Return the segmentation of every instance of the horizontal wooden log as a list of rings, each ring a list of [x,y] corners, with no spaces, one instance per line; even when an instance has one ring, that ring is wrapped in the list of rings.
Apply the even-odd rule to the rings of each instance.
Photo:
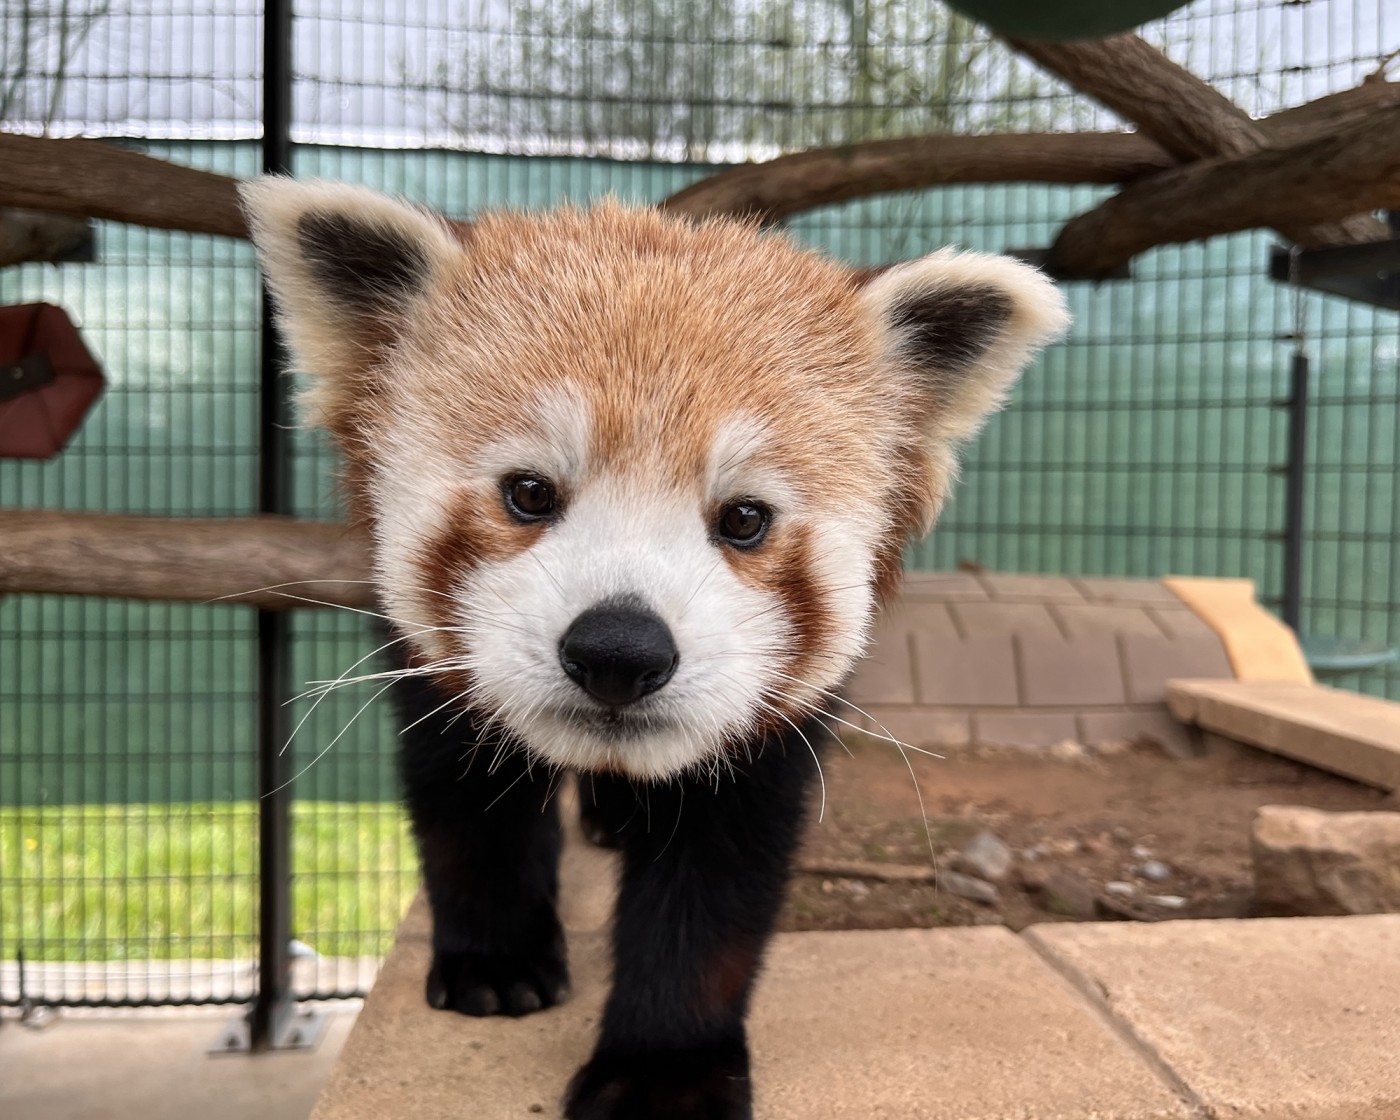
[[[753,217],[773,221],[821,206],[882,193],[964,183],[1025,182],[1064,183],[1121,183],[1174,165],[1176,161],[1153,142],[1129,133],[1050,133],[1046,134],[930,135],[877,141],[799,152],[761,163],[738,166],[693,184],[660,203],[663,210],[695,217],[718,215]]]
[[[1092,276],[1105,274],[1127,263],[1135,255],[1158,245],[1187,242],[1251,228],[1303,228],[1343,215],[1400,207],[1400,105],[1392,105],[1320,137],[1287,148],[1266,149],[1239,159],[1214,159],[1183,165],[1130,185],[1093,210],[1068,222],[1052,247],[1047,266],[1058,276]]]
[[[1212,86],[1136,35],[1124,34],[1097,40],[1070,42],[1011,41],[1013,46],[1084,93],[1107,106],[1183,162],[1218,157],[1243,157],[1271,146],[1266,129]],[[1375,241],[1387,237],[1387,227],[1370,215],[1340,212],[1311,224],[1274,226],[1290,240],[1307,247]]]
[[[91,243],[92,231],[87,218],[3,206],[0,210],[0,268],[31,262],[61,262]]]
[[[224,519],[186,519],[43,510],[0,509],[0,593],[36,593],[172,601],[243,603],[270,609],[322,606],[366,607],[371,604],[369,551],[365,537],[343,524],[266,516]]]
[[[57,139],[0,133],[0,205],[120,221],[144,226],[247,238],[248,232],[237,202],[235,178],[178,165],[111,144],[86,139]]]
[[[718,215],[742,216],[774,221],[818,207],[882,193],[961,183],[1001,182],[1120,183],[1132,181],[1176,165],[1179,158],[1143,133],[1063,133],[1059,134],[945,135],[916,136],[809,150],[732,168],[692,184],[661,203],[662,208],[694,217]],[[1400,103],[1400,82],[1368,81],[1357,87],[1252,122],[1267,146],[1288,146],[1361,119],[1380,108]]]

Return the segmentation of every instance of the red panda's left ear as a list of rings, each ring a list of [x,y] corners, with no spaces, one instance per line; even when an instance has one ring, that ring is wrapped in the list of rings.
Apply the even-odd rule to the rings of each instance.
[[[924,420],[927,436],[939,452],[975,435],[989,414],[999,407],[1020,373],[1038,351],[1064,334],[1071,322],[1063,296],[1047,277],[1032,267],[1006,257],[944,250],[922,259],[885,270],[866,283],[861,294],[867,312],[874,317],[884,339],[887,359],[918,377],[927,388],[931,408]]]

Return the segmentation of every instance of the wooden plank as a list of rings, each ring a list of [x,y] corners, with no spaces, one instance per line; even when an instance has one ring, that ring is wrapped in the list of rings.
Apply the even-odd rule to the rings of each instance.
[[[1168,577],[1163,582],[1221,637],[1237,679],[1243,681],[1287,681],[1311,685],[1313,678],[1294,632],[1256,602],[1253,580],[1182,577]]]
[[[1400,790],[1400,704],[1351,692],[1297,682],[1259,681],[1182,680],[1171,682],[1168,689],[1170,709],[1180,719],[1230,738],[1387,790]]]

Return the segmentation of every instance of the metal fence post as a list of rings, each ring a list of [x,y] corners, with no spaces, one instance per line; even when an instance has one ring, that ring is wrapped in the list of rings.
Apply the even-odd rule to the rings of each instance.
[[[289,952],[291,933],[291,758],[285,750],[290,728],[290,618],[288,612],[259,610],[257,624],[258,688],[257,736],[259,815],[259,960],[258,991],[248,1017],[250,1047],[255,1050],[275,1048],[291,1015],[291,964]],[[284,349],[273,322],[270,298],[264,286],[262,308],[259,435],[259,512],[282,515],[292,512],[291,475],[291,403],[284,370]],[[289,173],[291,164],[292,30],[291,0],[266,0],[264,7],[262,156],[264,173]]]
[[[1305,540],[1305,500],[1307,473],[1307,437],[1309,397],[1309,359],[1300,342],[1292,357],[1290,376],[1290,393],[1287,403],[1287,458],[1285,468],[1285,513],[1283,535],[1283,594],[1281,608],[1283,620],[1296,633],[1300,633]]]

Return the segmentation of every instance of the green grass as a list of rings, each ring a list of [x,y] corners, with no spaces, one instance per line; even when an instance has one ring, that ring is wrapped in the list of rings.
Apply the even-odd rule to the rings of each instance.
[[[223,804],[123,805],[0,808],[0,954],[11,959],[21,945],[30,960],[245,958],[256,954],[257,894],[257,807],[250,801]],[[293,933],[327,956],[377,955],[383,951],[417,884],[416,859],[403,811],[397,804],[300,802],[293,809]]]

